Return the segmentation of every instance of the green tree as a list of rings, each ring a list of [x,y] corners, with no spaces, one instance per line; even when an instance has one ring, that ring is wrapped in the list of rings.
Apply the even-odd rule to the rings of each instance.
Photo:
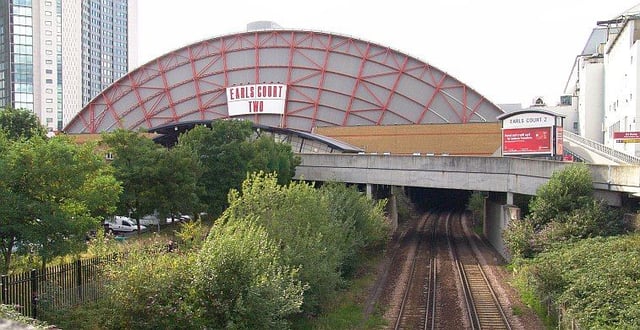
[[[193,270],[195,255],[188,252],[184,254],[166,253],[166,243],[160,240],[145,241],[145,249],[131,249],[127,257],[120,259],[118,263],[108,264],[105,272],[106,284],[106,293],[96,307],[103,311],[93,321],[95,326],[106,329],[202,329],[195,318],[197,307],[192,305],[189,298],[195,280]]]
[[[158,199],[165,197],[161,195],[163,180],[170,180],[169,176],[160,178],[160,173],[167,175],[167,171],[162,171],[160,167],[161,160],[166,156],[166,150],[149,138],[138,132],[120,129],[107,133],[103,133],[102,140],[113,154],[112,166],[117,179],[122,182],[123,192],[118,204],[118,213],[130,215],[136,220],[139,232],[141,226],[138,220],[142,216],[154,213],[159,206]]]
[[[180,136],[178,146],[186,148],[195,153],[203,166],[203,173],[199,182],[200,188],[200,199],[208,207],[207,211],[214,216],[220,215],[227,206],[227,195],[230,189],[239,189],[248,172],[264,171],[270,173],[277,173],[279,182],[283,184],[290,182],[294,174],[295,168],[301,160],[294,156],[289,145],[275,142],[272,137],[264,136],[257,139],[252,139],[253,133],[252,123],[248,121],[228,120],[217,120],[212,123],[212,127],[199,126]]]
[[[161,215],[175,216],[180,213],[193,214],[203,209],[199,203],[198,193],[200,189],[198,182],[202,174],[202,167],[195,154],[183,147],[178,146],[171,149],[160,148],[154,153],[155,159],[156,173],[149,173],[151,176],[150,182],[154,182],[148,187],[150,194],[155,198],[155,210]]]
[[[57,137],[50,139],[33,137],[30,139],[17,141],[8,145],[0,157],[0,192],[0,223],[5,272],[9,269],[12,249],[17,243],[32,244],[36,252],[41,258],[43,267],[50,260],[55,257],[78,251],[83,248],[87,232],[99,226],[100,220],[105,214],[113,211],[121,189],[101,157],[94,153],[95,145],[87,144],[79,146],[65,137]]]
[[[271,136],[261,136],[252,143],[253,154],[252,158],[249,162],[248,167],[248,172],[257,172],[262,171],[268,173],[277,173],[278,183],[284,185],[290,183],[295,173],[295,169],[301,162],[300,157],[294,155],[290,145],[276,142]]]
[[[576,321],[580,328],[589,329],[640,329],[640,286],[638,282],[640,271],[638,264],[640,260],[640,235],[632,234],[613,237],[594,237],[567,243],[541,253],[535,258],[524,263],[518,274],[521,280],[534,288],[539,298],[563,306],[565,312],[563,320]],[[570,328],[571,324],[563,324],[557,328]]]
[[[229,120],[225,121],[214,121],[211,129],[204,126],[197,126],[193,129],[180,136],[178,146],[190,149],[198,158],[203,166],[203,173],[199,184],[202,189],[200,193],[200,199],[207,207],[207,211],[214,216],[221,213],[227,205],[226,198],[229,189],[239,187],[247,171],[247,164],[251,155],[251,151],[247,141],[252,133],[251,122],[246,121]]]
[[[38,117],[31,111],[24,109],[14,109],[7,107],[0,110],[0,130],[5,131],[9,139],[16,140],[22,138],[28,139],[35,136],[40,137],[45,137],[46,131],[39,121]]]

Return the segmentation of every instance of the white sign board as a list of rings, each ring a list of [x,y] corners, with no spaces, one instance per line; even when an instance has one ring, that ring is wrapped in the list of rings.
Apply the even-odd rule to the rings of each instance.
[[[522,113],[524,114],[515,115],[511,117],[504,119],[502,124],[503,129],[518,128],[530,128],[547,127],[551,127],[555,125],[555,120],[554,116],[548,114],[538,113]]]
[[[227,103],[229,116],[233,116],[253,114],[284,114],[287,86],[283,84],[257,84],[251,85],[234,86],[226,88]]]

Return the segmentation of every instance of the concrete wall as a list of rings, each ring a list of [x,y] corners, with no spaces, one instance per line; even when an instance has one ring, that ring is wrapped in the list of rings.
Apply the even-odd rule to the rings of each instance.
[[[483,234],[494,248],[504,257],[508,260],[508,255],[504,246],[502,235],[504,218],[503,220],[503,204],[498,201],[487,199],[485,206],[485,221],[483,227]]]

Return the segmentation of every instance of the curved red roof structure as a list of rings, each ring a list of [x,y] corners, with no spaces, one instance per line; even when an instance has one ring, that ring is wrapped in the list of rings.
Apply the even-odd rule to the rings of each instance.
[[[232,118],[248,119],[260,125],[311,132],[315,127],[332,126],[382,125],[445,123],[493,122],[504,112],[477,92],[441,70],[415,58],[384,46],[346,36],[320,32],[278,29],[254,31],[228,35],[198,42],[173,51],[147,63],[118,80],[96,97],[64,127],[66,133],[97,133],[122,128],[134,130],[141,128],[149,129],[174,123]],[[283,110],[279,113],[229,115],[226,89],[233,86],[264,84],[284,84],[286,92]]]

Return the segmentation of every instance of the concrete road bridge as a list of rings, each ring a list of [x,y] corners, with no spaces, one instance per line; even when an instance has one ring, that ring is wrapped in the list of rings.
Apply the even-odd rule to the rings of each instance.
[[[514,194],[535,195],[538,188],[547,182],[554,173],[572,163],[509,157],[430,156],[370,154],[300,154],[302,162],[297,168],[295,178],[300,180],[321,182],[334,181],[366,185],[368,195],[378,186],[394,186],[451,190],[479,191],[488,193],[485,212],[484,234],[499,252],[506,256],[501,234],[509,222],[520,218],[519,210],[513,203]],[[640,165],[618,165],[588,164],[591,172],[596,197],[607,201],[610,205],[621,206],[630,200],[640,196]]]

